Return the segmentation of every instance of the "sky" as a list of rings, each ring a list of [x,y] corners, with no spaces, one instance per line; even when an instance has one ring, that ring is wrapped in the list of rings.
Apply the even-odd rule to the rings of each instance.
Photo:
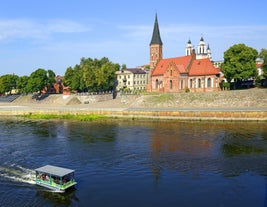
[[[225,51],[235,44],[242,43],[259,51],[267,46],[267,19],[266,14],[267,0],[201,0],[114,0],[0,0],[0,75],[13,74],[20,76],[29,75],[39,68],[47,70],[52,70],[58,75],[63,75],[68,67],[73,67],[80,63],[81,58],[98,58],[107,57],[112,63],[125,64],[129,69],[149,63],[149,44],[151,40],[156,13],[157,14],[161,38],[163,43],[163,58],[185,56],[185,48],[189,38],[196,49],[201,37],[203,37],[206,44],[210,45],[213,61],[221,61]]]

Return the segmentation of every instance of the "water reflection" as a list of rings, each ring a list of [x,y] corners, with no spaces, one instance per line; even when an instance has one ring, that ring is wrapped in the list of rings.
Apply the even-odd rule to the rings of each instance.
[[[267,132],[266,123],[187,122],[173,121],[145,121],[117,120],[91,122],[63,121],[0,120],[0,179],[1,189],[0,202],[16,205],[12,195],[19,194],[22,201],[21,205],[28,206],[88,206],[133,206],[155,204],[155,206],[165,206],[168,199],[168,206],[231,206],[233,199],[235,206],[259,206],[266,201],[267,144],[266,136]],[[25,178],[32,174],[31,170],[46,164],[50,164],[70,168],[76,170],[75,177],[78,183],[77,188],[64,194],[51,193],[36,187],[32,187]],[[28,190],[24,190],[26,181]]]
[[[67,189],[69,190],[64,193],[58,193],[44,190],[44,189],[39,188],[37,192],[36,197],[41,197],[42,201],[43,200],[49,201],[52,205],[53,206],[68,206],[72,205],[74,206],[78,206],[79,200],[79,199],[75,194],[75,188]]]
[[[85,124],[84,123],[82,127],[79,127],[80,123],[74,122],[72,122],[70,126],[67,128],[68,132],[68,137],[71,138],[78,137],[82,138],[83,142],[86,143],[108,142],[114,142],[116,138],[117,129],[116,124],[112,124],[96,123]]]
[[[265,142],[266,128],[265,124],[252,123],[246,124],[246,127],[242,127],[243,123],[238,124],[217,122],[213,123],[205,122],[198,123],[192,122],[178,122],[170,123],[158,122],[150,132],[151,136],[151,145],[152,153],[151,157],[153,165],[152,165],[151,169],[156,178],[159,179],[161,172],[165,168],[182,172],[196,172],[211,171],[224,174],[226,176],[234,176],[249,172],[255,172],[262,175],[266,175],[267,169],[267,143]]]

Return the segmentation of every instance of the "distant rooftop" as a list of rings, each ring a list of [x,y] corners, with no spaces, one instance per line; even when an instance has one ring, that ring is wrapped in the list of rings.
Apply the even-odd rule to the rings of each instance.
[[[139,68],[126,68],[125,71],[129,71],[133,73],[134,74],[145,74],[147,73],[143,70]]]

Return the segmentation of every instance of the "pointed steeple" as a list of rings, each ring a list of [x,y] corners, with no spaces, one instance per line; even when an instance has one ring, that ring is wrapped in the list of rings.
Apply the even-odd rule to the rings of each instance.
[[[161,45],[161,46],[163,45],[160,35],[158,23],[157,17],[157,13],[156,15],[154,25],[153,33],[152,38],[150,44],[150,45],[155,44]]]

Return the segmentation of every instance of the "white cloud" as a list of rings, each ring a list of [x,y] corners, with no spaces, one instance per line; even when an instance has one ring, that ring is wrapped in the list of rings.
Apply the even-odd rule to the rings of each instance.
[[[26,19],[16,19],[14,20],[0,20],[0,41],[11,39],[32,38],[34,39],[45,38],[54,34],[55,33],[76,33],[85,32],[89,30],[89,28],[88,27],[81,24],[73,21],[56,19],[54,20],[44,21],[40,22]]]

